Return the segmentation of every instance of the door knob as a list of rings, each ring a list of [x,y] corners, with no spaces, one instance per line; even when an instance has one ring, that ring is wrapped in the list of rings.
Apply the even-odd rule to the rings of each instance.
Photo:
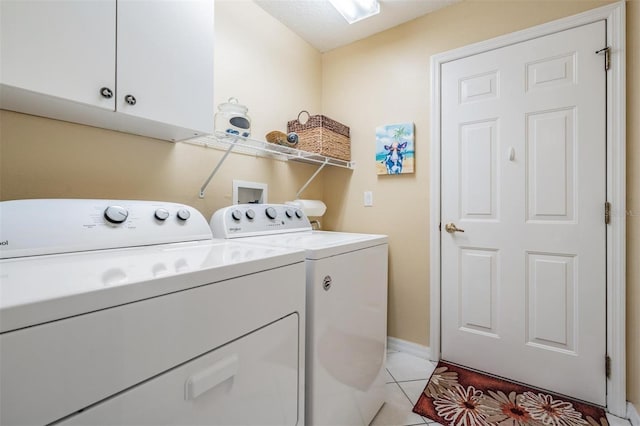
[[[454,223],[449,223],[445,225],[445,230],[449,233],[462,232],[466,232],[462,229],[458,228],[457,227]]]

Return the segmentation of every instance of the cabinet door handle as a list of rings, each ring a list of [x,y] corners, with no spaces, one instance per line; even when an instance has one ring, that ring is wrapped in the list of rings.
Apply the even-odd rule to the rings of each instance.
[[[102,97],[109,99],[113,97],[113,93],[112,90],[106,87],[102,87],[100,90],[100,93]]]
[[[192,400],[204,393],[220,384],[226,380],[236,375],[238,371],[239,359],[238,355],[234,354],[217,362],[204,370],[197,373],[188,378],[185,384],[185,400]]]
[[[125,96],[125,102],[130,105],[135,105],[136,103],[136,98],[132,95],[129,94]]]

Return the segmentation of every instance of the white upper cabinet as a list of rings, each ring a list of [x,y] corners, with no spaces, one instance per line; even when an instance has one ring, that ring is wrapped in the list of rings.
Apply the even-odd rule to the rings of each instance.
[[[177,125],[185,128],[198,129],[201,123],[213,124],[213,1],[196,1],[118,0],[117,19],[117,56],[118,86],[117,109],[125,114]],[[127,100],[136,104],[131,105]]]
[[[163,1],[137,0],[0,0],[0,108],[169,140],[180,140],[213,132],[213,69],[214,9],[213,0]]]
[[[115,34],[116,0],[102,1],[2,1],[0,12],[0,57],[1,69],[0,77],[2,84],[43,94],[108,109],[115,110],[115,98],[108,99],[100,96],[100,88],[105,87],[114,92],[116,88],[115,57]]]

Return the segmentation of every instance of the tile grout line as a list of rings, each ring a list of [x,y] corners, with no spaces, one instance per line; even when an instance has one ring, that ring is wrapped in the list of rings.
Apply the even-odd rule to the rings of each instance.
[[[408,396],[400,384],[403,383],[409,383],[413,382],[426,380],[427,382],[430,378],[430,374],[428,378],[421,378],[406,380],[398,381],[393,375],[389,369],[385,367],[385,369],[393,380],[393,382],[399,387],[401,391],[404,395],[409,401],[411,406],[414,407],[415,405]],[[428,425],[433,424],[437,424],[436,420],[429,419],[416,413],[422,419],[423,423],[417,423],[420,424],[424,424]],[[434,368],[437,367],[437,363],[430,361],[429,362],[434,365]],[[407,426],[415,426],[413,425],[404,425]],[[394,351],[397,352],[402,352],[400,351]]]
[[[404,395],[409,401],[412,408],[412,413],[413,411],[413,407],[416,405],[411,400],[402,387],[397,381],[396,383]],[[417,414],[422,420],[424,425],[425,424],[428,424],[424,417],[423,416],[416,413],[413,414]]]
[[[388,368],[385,367],[385,369],[389,375],[393,380],[394,383],[398,383],[397,381]]]
[[[412,410],[415,405],[411,400],[400,384],[401,382],[398,382],[393,375],[392,375],[390,371],[389,373],[394,380],[395,384],[399,387],[400,391],[402,392],[409,402],[412,408]],[[429,424],[423,416],[416,413],[414,414],[416,414],[421,418],[423,422],[422,424]],[[422,380],[424,379],[415,379],[413,380],[403,381],[402,383],[403,383]]]
[[[428,374],[426,378],[418,378],[398,381],[388,368],[384,367],[393,381],[400,389],[400,390],[409,401],[412,409],[415,405],[404,390],[401,385],[403,383],[408,383],[420,381],[426,381],[430,380],[432,373]],[[403,426],[428,425],[438,425],[437,421],[427,418],[419,414],[413,413],[419,416],[423,423],[412,424]],[[433,369],[437,368],[438,363],[428,360],[430,364],[433,364]],[[399,351],[393,351],[400,354],[405,352]],[[390,353],[388,351],[387,355]]]
[[[420,381],[429,381],[429,378],[419,378],[417,379],[411,379],[407,380],[395,381],[398,383],[408,383]]]

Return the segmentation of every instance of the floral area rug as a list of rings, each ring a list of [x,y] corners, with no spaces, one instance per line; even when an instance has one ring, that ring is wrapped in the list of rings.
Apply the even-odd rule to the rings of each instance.
[[[608,426],[604,410],[598,407],[582,403],[476,372],[440,361],[414,408],[414,412],[445,425],[460,426]]]

